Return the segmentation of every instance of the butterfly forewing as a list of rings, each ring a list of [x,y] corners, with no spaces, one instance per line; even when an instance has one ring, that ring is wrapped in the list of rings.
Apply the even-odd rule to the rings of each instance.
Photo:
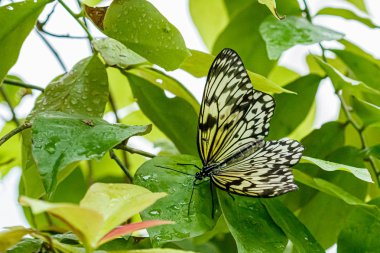
[[[198,138],[198,150],[204,165],[215,163],[219,163],[235,153],[239,149],[247,147],[263,139],[268,133],[270,119],[273,114],[274,106],[274,100],[270,95],[254,90],[240,57],[232,49],[224,49],[216,58],[211,67],[208,75],[199,117]]]
[[[232,160],[231,163],[227,164],[211,174],[212,181],[220,188],[229,192],[244,195],[259,197],[273,197],[298,189],[294,182],[293,176],[289,168],[298,163],[302,155],[303,147],[299,142],[293,140],[283,139],[278,141],[268,141],[263,143],[263,146],[257,148],[253,147],[252,152],[246,156],[239,159]]]

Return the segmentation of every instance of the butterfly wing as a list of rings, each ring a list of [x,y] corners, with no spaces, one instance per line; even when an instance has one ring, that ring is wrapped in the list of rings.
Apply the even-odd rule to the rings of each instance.
[[[252,85],[242,62],[237,53],[230,49],[224,49],[215,59],[209,71],[200,111],[198,129],[198,138],[197,143],[199,153],[204,165],[214,163],[220,162],[230,156],[237,150],[245,147],[263,139],[268,133],[269,125],[269,121],[273,114],[275,104],[273,98],[269,95],[253,89]]]
[[[274,197],[297,189],[290,168],[299,162],[302,155],[303,147],[300,143],[294,140],[284,139],[277,141],[270,141],[264,142],[263,146],[252,149],[252,153],[239,160],[232,160],[231,163],[211,174],[211,178],[217,187],[229,192],[247,196],[262,197]]]

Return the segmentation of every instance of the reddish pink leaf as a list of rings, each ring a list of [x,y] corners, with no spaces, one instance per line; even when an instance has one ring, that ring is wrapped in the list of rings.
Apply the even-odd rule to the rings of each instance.
[[[173,224],[175,223],[171,221],[157,220],[149,220],[147,221],[140,222],[129,224],[127,224],[116,228],[111,231],[103,237],[100,241],[99,245],[104,244],[104,243],[114,239],[133,232],[139,230],[144,229],[155,226],[167,224]]]

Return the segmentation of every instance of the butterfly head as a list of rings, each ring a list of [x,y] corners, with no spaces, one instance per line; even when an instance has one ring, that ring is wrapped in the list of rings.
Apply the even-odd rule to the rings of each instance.
[[[195,174],[195,179],[198,180],[203,180],[206,176],[205,172],[204,171],[200,171]]]

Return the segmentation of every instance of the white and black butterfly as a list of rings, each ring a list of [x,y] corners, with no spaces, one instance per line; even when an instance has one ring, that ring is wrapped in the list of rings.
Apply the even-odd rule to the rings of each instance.
[[[202,180],[209,176],[213,183],[221,189],[235,194],[258,197],[274,197],[297,189],[290,168],[299,162],[302,155],[303,146],[295,140],[283,139],[276,141],[263,141],[268,134],[269,123],[274,111],[275,103],[272,96],[254,89],[243,64],[237,53],[231,49],[223,49],[214,61],[209,71],[199,114],[198,137],[197,141],[199,154],[204,167],[195,176],[196,180]]]
[[[209,178],[219,188],[230,193],[241,195],[257,197],[274,197],[297,189],[290,168],[299,162],[304,148],[300,143],[294,140],[284,139],[273,141],[265,141],[264,139],[268,134],[270,120],[274,112],[275,103],[272,96],[254,89],[242,61],[236,52],[231,49],[224,49],[216,57],[209,71],[204,92],[199,116],[197,144],[199,153],[203,166],[195,175],[192,193],[190,199],[189,208],[196,182]],[[171,169],[161,166],[157,166],[162,168]]]

